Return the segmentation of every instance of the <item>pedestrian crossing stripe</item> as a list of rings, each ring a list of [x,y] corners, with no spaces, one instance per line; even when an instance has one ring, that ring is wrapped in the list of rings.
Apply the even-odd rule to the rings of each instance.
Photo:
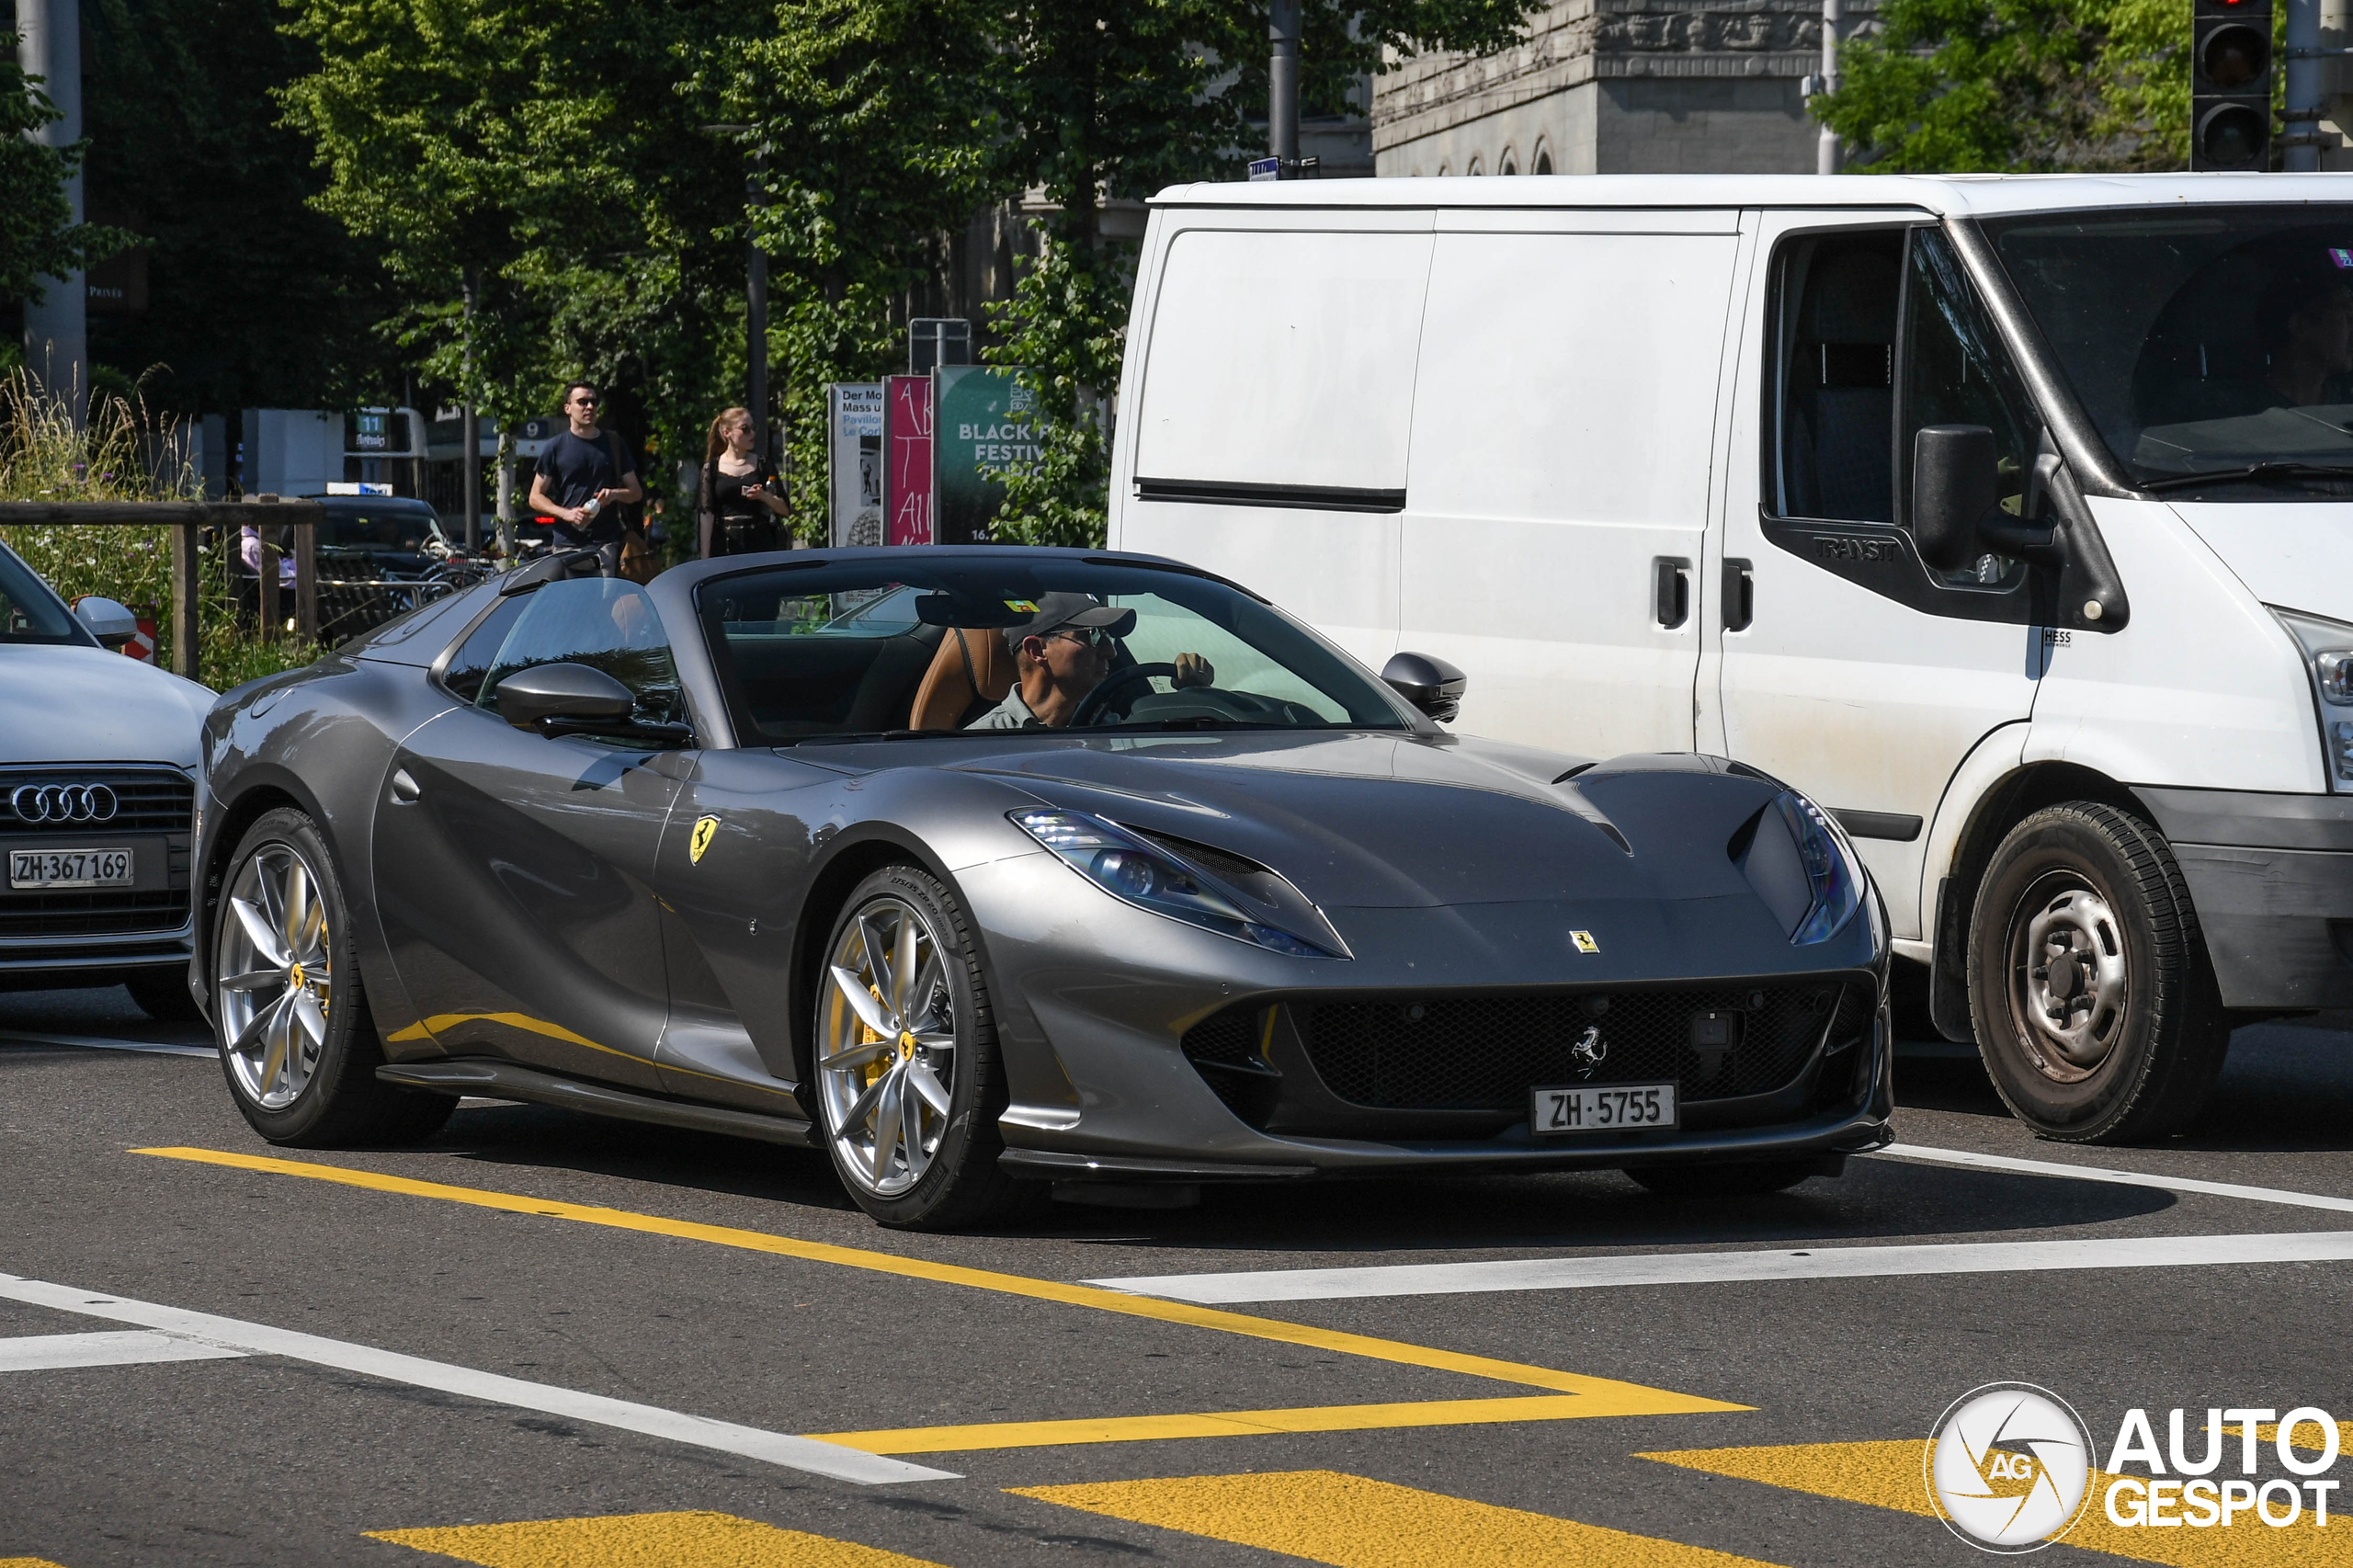
[[[1014,1494],[1093,1513],[1347,1568],[1543,1568],[1574,1564],[1612,1568],[1757,1568],[1756,1559],[1327,1470],[1007,1489]]]
[[[369,1537],[488,1568],[940,1568],[927,1561],[856,1543],[780,1528],[718,1512],[690,1511],[367,1532]]]
[[[1924,1480],[1929,1445],[1917,1438],[1893,1440],[1649,1452],[1638,1457],[1723,1476],[1935,1518]],[[2315,1530],[2306,1522],[2274,1529],[2244,1519],[2229,1528],[2120,1527],[2106,1518],[2100,1501],[2111,1475],[2094,1470],[2089,1505],[2062,1540],[2068,1546],[2182,1568],[2287,1568],[2290,1565],[2353,1565],[2353,1528],[2338,1528],[2340,1518],[2333,1510],[2328,1528]],[[1942,1538],[1941,1526],[1923,1526]]]

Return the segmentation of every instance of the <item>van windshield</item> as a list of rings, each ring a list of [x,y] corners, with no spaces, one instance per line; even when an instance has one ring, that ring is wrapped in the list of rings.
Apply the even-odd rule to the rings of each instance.
[[[2353,498],[2353,207],[2302,204],[2032,214],[1985,222],[1987,235],[2085,410],[2135,481],[2167,490],[2250,498],[2268,492]]]

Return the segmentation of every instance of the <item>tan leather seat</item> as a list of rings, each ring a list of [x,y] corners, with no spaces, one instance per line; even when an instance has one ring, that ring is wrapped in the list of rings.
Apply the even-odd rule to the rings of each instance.
[[[999,629],[948,629],[918,688],[907,726],[916,730],[949,730],[960,727],[977,707],[991,707],[1002,701],[1015,685],[1015,664]]]

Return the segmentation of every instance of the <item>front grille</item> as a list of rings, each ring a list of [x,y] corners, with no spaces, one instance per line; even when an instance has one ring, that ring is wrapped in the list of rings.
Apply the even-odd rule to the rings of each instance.
[[[1768,1093],[1787,1085],[1803,1067],[1849,986],[1825,982],[1796,986],[1621,991],[1612,993],[1293,1004],[1291,1011],[1308,1058],[1333,1095],[1360,1107],[1400,1109],[1524,1110],[1531,1085],[1677,1080],[1687,1101],[1696,1102]],[[1604,1051],[1597,1062],[1579,1058],[1574,1048],[1591,1028]]]
[[[186,833],[190,830],[195,790],[188,777],[175,768],[117,768],[68,765],[43,767],[0,768],[0,835],[25,834],[156,832]],[[116,812],[108,820],[89,822],[27,821],[18,815],[12,800],[21,786],[103,784],[116,795]]]
[[[0,900],[0,938],[52,937],[175,931],[188,922],[190,897],[185,890],[152,892],[92,891],[12,893]]]

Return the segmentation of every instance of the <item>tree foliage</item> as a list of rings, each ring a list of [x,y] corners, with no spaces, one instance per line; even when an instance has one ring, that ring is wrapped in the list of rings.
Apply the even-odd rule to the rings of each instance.
[[[1815,116],[1849,142],[1858,166],[1882,172],[2016,172],[2153,170],[2181,167],[2187,163],[2188,0],[1885,0],[1879,37],[1855,40],[1841,49],[1841,90],[1813,101]]]
[[[59,277],[82,267],[94,244],[103,252],[108,236],[74,222],[64,185],[82,160],[85,145],[58,149],[29,139],[62,117],[37,77],[28,77],[13,61],[0,60],[0,293],[8,298],[45,298],[38,279]]]

